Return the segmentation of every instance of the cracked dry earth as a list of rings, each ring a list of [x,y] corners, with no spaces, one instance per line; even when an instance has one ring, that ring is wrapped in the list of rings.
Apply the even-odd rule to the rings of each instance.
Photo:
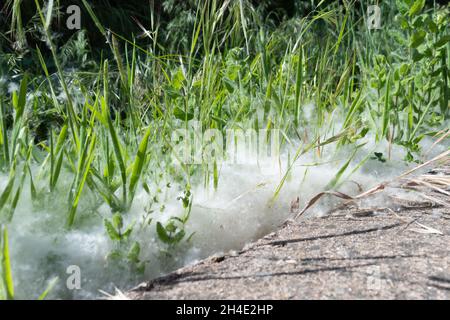
[[[287,221],[280,229],[249,245],[239,252],[210,257],[194,265],[185,267],[165,276],[140,285],[125,294],[130,299],[450,299],[450,212],[448,191],[441,186],[425,192],[421,189],[416,201],[409,201],[409,205],[387,201],[387,208],[365,209],[353,204],[334,211],[326,217],[303,219],[299,221]],[[449,166],[444,173],[428,172],[429,177],[438,176],[449,177]],[[396,189],[383,191],[397,198]],[[416,179],[410,186],[419,186]]]

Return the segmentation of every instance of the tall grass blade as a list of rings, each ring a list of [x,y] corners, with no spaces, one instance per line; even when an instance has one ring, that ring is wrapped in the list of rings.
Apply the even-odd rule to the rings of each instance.
[[[10,300],[14,299],[14,287],[12,274],[10,256],[9,251],[8,232],[6,227],[4,227],[3,230],[3,237],[2,246],[3,244],[2,253],[2,277],[6,287],[7,295],[7,299],[11,299]]]

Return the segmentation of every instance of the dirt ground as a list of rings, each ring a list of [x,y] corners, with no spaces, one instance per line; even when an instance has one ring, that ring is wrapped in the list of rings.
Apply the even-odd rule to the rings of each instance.
[[[402,200],[396,197],[395,189],[382,191],[391,195],[395,201],[386,201],[386,207],[366,208],[350,203],[322,218],[312,218],[288,221],[277,231],[247,246],[241,251],[208,258],[194,265],[185,267],[163,277],[142,284],[125,294],[132,299],[450,299],[450,214],[448,189],[442,181],[449,178],[450,166],[443,170],[434,170],[412,180],[404,181],[402,186],[410,187],[424,196],[417,196],[417,200]],[[432,177],[445,177],[436,179]]]

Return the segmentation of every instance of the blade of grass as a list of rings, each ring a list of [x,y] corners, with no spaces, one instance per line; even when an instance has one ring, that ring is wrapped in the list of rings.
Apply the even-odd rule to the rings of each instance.
[[[140,144],[134,161],[133,166],[129,187],[130,201],[131,201],[134,195],[136,189],[137,183],[142,173],[143,166],[144,166],[147,149],[148,142],[151,131],[150,128],[148,128]]]
[[[13,300],[14,298],[14,287],[12,274],[10,256],[9,249],[8,234],[7,229],[8,228],[4,227],[3,232],[3,236],[2,263],[2,267],[3,275],[2,273],[3,280],[6,286],[7,295],[7,299]]]

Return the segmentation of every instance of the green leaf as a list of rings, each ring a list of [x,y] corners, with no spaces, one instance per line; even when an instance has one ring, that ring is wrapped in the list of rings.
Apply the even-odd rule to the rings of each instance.
[[[423,16],[419,16],[415,18],[414,17],[413,25],[414,29],[418,29],[424,26],[424,21],[422,17]]]
[[[114,58],[116,62],[118,68],[121,81],[122,81],[122,85],[126,88],[128,81],[126,72],[123,63],[121,55],[119,49],[119,45],[115,36],[112,32],[111,34],[111,45],[113,53]]]
[[[5,286],[4,285],[3,280],[0,276],[0,301],[3,301],[7,299],[6,290]]]
[[[438,31],[438,27],[434,21],[429,17],[427,17],[425,21],[426,21],[426,24],[429,30],[433,33],[437,33]]]
[[[53,288],[55,286],[59,279],[58,277],[54,277],[49,283],[47,287],[43,293],[39,296],[38,300],[44,300],[48,294]]]
[[[339,170],[337,173],[328,184],[325,189],[328,190],[333,189],[338,183],[340,179],[350,164],[353,159],[353,158],[356,153],[356,149],[351,156],[347,161]]]
[[[67,135],[67,131],[68,127],[67,124],[64,124],[64,125],[61,129],[60,133],[58,137],[57,143],[55,149],[55,154],[58,154],[66,140]]]
[[[26,94],[28,81],[28,77],[26,73],[21,82],[19,91],[19,95],[18,98],[15,92],[13,94],[13,105],[15,109],[16,112],[15,119],[16,122],[21,118],[25,109],[26,101]]]
[[[85,162],[82,158],[79,163],[84,163],[84,166],[80,170],[76,179],[77,183],[75,190],[75,197],[72,199],[69,196],[69,200],[72,200],[72,201],[67,220],[67,227],[71,228],[74,222],[76,213],[78,206],[79,201],[87,178],[89,174],[92,162],[95,154],[94,152],[94,148],[96,140],[96,136],[93,136],[89,145],[88,152],[84,154]],[[88,147],[88,145],[85,146]]]
[[[425,0],[416,0],[412,6],[411,7],[408,14],[410,15],[408,16],[413,16],[420,12],[423,8],[425,4]]]
[[[0,197],[0,213],[3,207],[4,207],[10,196],[14,185],[15,180],[14,175],[12,175],[8,182],[8,183],[1,196]]]
[[[229,93],[233,93],[235,89],[235,85],[233,81],[226,77],[224,77],[222,78],[223,84],[224,84],[226,88]]]
[[[124,158],[122,152],[121,146],[119,142],[118,136],[115,129],[112,121],[109,115],[108,115],[107,119],[108,127],[110,134],[111,139],[113,143],[113,147],[120,170],[123,188],[123,200],[126,204],[126,183],[127,179],[126,168]]]
[[[185,235],[185,231],[183,230],[181,230],[177,233],[176,233],[172,240],[174,243],[178,243],[179,242],[183,239]]]
[[[188,237],[186,240],[186,242],[190,242],[192,239],[196,232],[192,232]]]
[[[131,232],[132,232],[135,225],[135,221],[133,221],[122,234],[121,236],[122,240],[127,240],[131,234]]]
[[[132,262],[137,263],[139,262],[140,246],[138,242],[134,242],[129,251],[127,255],[128,260]]]
[[[166,230],[163,225],[159,222],[157,222],[156,227],[157,234],[160,240],[165,243],[167,244],[171,244],[173,242],[171,238],[168,234]]]
[[[386,161],[386,160],[383,155],[383,153],[378,152],[374,152],[374,157],[371,157],[371,159],[381,161],[379,162],[385,163]]]
[[[189,112],[187,113],[180,108],[179,107],[175,107],[177,108],[174,108],[173,113],[176,118],[183,121],[188,121],[193,119],[194,118],[194,114]]]
[[[83,3],[89,15],[90,15],[96,26],[102,34],[102,35],[106,35],[106,31],[102,25],[100,21],[95,14],[91,7],[86,0],[82,0]]]
[[[122,237],[123,240],[127,240],[129,237],[133,229],[134,225],[134,223],[131,225],[123,232]]]
[[[118,260],[122,259],[122,252],[118,250],[114,250],[112,251],[107,255],[106,259],[109,260]]]
[[[27,162],[27,169],[29,174],[30,180],[30,192],[32,201],[36,201],[37,197],[37,191],[34,183],[32,174],[30,165]]]
[[[174,222],[175,221],[170,221],[165,227],[165,229],[166,231],[171,233],[175,232],[177,228]]]
[[[417,49],[413,49],[412,52],[412,58],[414,62],[417,62],[424,58],[424,54],[420,53]]]
[[[172,80],[172,85],[176,90],[180,90],[182,87],[185,80],[185,78],[181,68],[179,68],[177,72],[175,74]]]
[[[434,44],[434,46],[436,49],[441,47],[448,43],[449,41],[450,43],[450,35],[446,35],[437,40]]]
[[[390,112],[391,108],[390,99],[390,91],[391,77],[389,73],[388,79],[386,84],[385,103],[384,102],[383,117],[382,136],[384,137],[387,133],[387,131],[389,123]]]
[[[410,45],[411,46],[409,47],[416,48],[423,43],[426,36],[426,32],[423,30],[419,30],[415,32],[414,32],[411,38]]]
[[[60,154],[58,158],[54,172],[52,173],[51,184],[51,190],[55,190],[53,189],[55,188],[61,171],[62,165],[63,160],[64,152],[60,152]]]
[[[150,128],[148,128],[139,146],[135,159],[130,180],[129,191],[131,195],[130,198],[134,195],[137,184],[141,175],[145,160],[147,149],[148,142],[150,134]]]
[[[406,76],[410,68],[409,64],[405,63],[403,63],[400,67],[399,69],[400,73],[402,76]]]
[[[115,213],[112,218],[112,225],[113,225],[115,229],[119,230],[122,229],[123,225],[123,220],[121,214],[117,213]]]
[[[396,5],[400,13],[405,14],[406,14],[411,6],[413,0],[396,0]]]
[[[47,4],[47,11],[45,24],[45,28],[48,29],[50,25],[52,17],[53,8],[54,2],[54,0],[49,0]]]

